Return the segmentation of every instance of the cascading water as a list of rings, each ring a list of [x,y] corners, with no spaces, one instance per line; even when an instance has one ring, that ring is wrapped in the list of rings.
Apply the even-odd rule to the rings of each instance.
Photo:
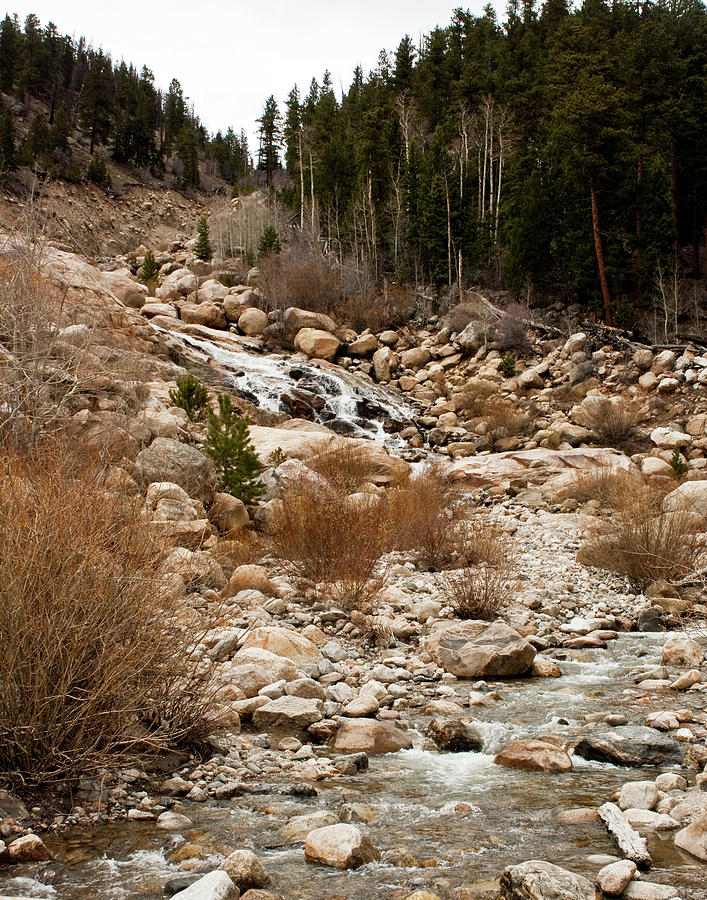
[[[196,351],[219,364],[224,370],[235,392],[264,410],[286,413],[299,418],[307,418],[325,425],[342,434],[391,442],[390,436],[414,420],[415,410],[392,390],[333,365],[306,361],[276,354],[262,355],[248,350],[234,340],[233,347],[187,333],[170,331],[154,326],[171,340],[178,342],[185,351]]]

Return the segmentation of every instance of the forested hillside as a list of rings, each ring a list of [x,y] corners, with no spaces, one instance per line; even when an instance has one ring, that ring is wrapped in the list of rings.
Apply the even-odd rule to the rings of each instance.
[[[38,166],[51,176],[77,181],[87,174],[75,137],[86,143],[89,156],[88,175],[93,181],[106,182],[105,154],[118,163],[146,170],[158,178],[171,175],[170,183],[180,187],[199,187],[201,170],[231,182],[250,169],[246,133],[235,134],[232,130],[210,137],[184,95],[180,82],[174,78],[165,94],[155,84],[153,73],[144,65],[140,71],[124,61],[114,62],[102,50],[87,46],[85,40],[59,34],[52,22],[43,27],[36,16],[30,13],[22,26],[16,16],[6,15],[0,26],[0,170],[4,175],[23,165]]]
[[[327,73],[320,85],[314,79],[306,96],[293,88],[281,118],[271,97],[261,120],[261,164],[272,182],[280,139],[291,182],[288,198],[325,247],[371,265],[377,275],[429,284],[438,289],[475,284],[507,288],[530,303],[547,296],[592,307],[610,323],[629,325],[662,295],[662,303],[699,304],[706,213],[705,82],[707,34],[705,6],[696,0],[652,3],[586,1],[573,11],[564,0],[549,0],[539,9],[532,0],[511,0],[503,25],[489,5],[479,18],[458,9],[448,27],[433,30],[418,49],[406,35],[393,55],[381,54],[378,67],[367,76],[359,67],[340,103]]]

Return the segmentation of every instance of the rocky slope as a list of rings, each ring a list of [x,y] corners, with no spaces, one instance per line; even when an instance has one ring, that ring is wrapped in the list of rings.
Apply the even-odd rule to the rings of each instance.
[[[292,308],[267,312],[258,289],[258,275],[239,260],[205,263],[195,260],[188,244],[173,242],[157,254],[162,278],[155,298],[134,280],[141,252],[96,265],[52,246],[44,251],[43,278],[62,301],[63,341],[90,334],[84,364],[91,371],[90,388],[66,406],[64,424],[76,440],[107,454],[106,487],[139,499],[165,541],[161,569],[188,608],[213,626],[192,653],[220,684],[221,726],[206,757],[176,760],[160,780],[133,769],[114,781],[84,780],[67,812],[33,818],[16,799],[1,799],[6,859],[20,865],[0,881],[9,892],[31,876],[36,896],[49,881],[46,844],[61,856],[64,829],[113,820],[155,828],[181,868],[178,897],[301,896],[278,867],[270,895],[264,889],[271,878],[251,851],[191,837],[193,824],[213,810],[256,806],[262,792],[303,799],[304,807],[273,806],[267,814],[301,861],[337,869],[365,866],[345,896],[467,897],[468,868],[439,849],[450,876],[425,878],[422,860],[404,857],[366,810],[377,794],[360,803],[370,759],[401,752],[484,754],[494,771],[514,770],[548,778],[603,776],[597,761],[631,769],[631,780],[624,786],[619,767],[588,809],[562,808],[561,828],[590,827],[589,848],[606,839],[596,809],[616,799],[615,820],[634,841],[647,834],[664,887],[639,880],[635,864],[580,853],[582,876],[544,862],[521,862],[507,869],[499,885],[506,897],[588,897],[595,877],[605,894],[659,900],[684,895],[699,897],[707,852],[706,746],[705,641],[700,632],[666,634],[649,666],[636,660],[612,670],[617,693],[586,703],[592,688],[584,685],[573,716],[560,704],[553,719],[546,719],[547,683],[571,682],[574,667],[599,663],[636,635],[681,627],[679,599],[657,585],[645,595],[577,554],[587,527],[607,513],[599,500],[566,496],[576,471],[622,470],[662,481],[671,505],[695,510],[703,533],[707,503],[707,356],[699,346],[662,350],[627,345],[614,333],[586,331],[562,338],[534,331],[513,375],[502,373],[503,347],[496,343],[489,310],[454,333],[442,318],[419,327],[356,334],[321,314]],[[502,533],[516,589],[502,621],[459,622],[444,601],[437,574],[420,568],[414,553],[390,553],[387,584],[376,601],[376,643],[341,609],[297,583],[280,560],[264,552],[253,562],[233,557],[233,545],[254,527],[242,503],[218,491],[212,464],[202,452],[205,428],[168,403],[168,391],[190,369],[214,391],[227,388],[250,416],[267,492],[255,522],[264,528],[293,464],[305,467],[313,437],[333,441],[346,431],[367,451],[373,476],[355,491],[382,492],[421,458],[442,462],[479,515]],[[632,402],[625,454],[604,443],[602,425],[629,398]],[[675,446],[684,449],[687,478],[678,488],[670,463]],[[529,721],[514,703],[528,689],[541,692]],[[666,847],[691,871],[671,883]],[[492,729],[520,715],[521,726],[499,744]],[[699,584],[690,586],[689,607],[698,618],[705,613]],[[308,897],[332,896],[314,867]],[[76,885],[60,880],[59,896],[81,896]],[[375,882],[376,858],[394,887]],[[356,802],[346,801],[346,783],[356,786]],[[330,809],[317,806],[317,792],[333,801]],[[270,464],[278,447],[288,459]],[[16,259],[10,240],[2,255]]]

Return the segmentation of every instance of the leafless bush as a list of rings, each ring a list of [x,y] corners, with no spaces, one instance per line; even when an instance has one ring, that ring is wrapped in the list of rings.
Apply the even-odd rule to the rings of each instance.
[[[500,439],[527,433],[531,425],[531,420],[528,414],[517,409],[512,402],[499,397],[488,401],[484,409],[484,419],[485,433],[494,447]]]
[[[590,565],[620,573],[637,589],[643,590],[655,580],[675,581],[686,578],[698,570],[705,560],[705,549],[697,533],[704,527],[704,523],[697,523],[693,511],[664,512],[662,508],[663,492],[646,487],[624,497],[612,516],[597,523],[588,536],[580,552],[580,561]]]
[[[309,469],[326,479],[335,490],[347,494],[353,493],[372,480],[378,472],[378,467],[368,448],[364,444],[351,439],[336,439],[329,442],[314,442],[310,445],[308,454],[302,458]]]
[[[567,484],[561,493],[563,499],[574,499],[581,503],[592,501],[597,501],[602,508],[614,509],[625,504],[626,498],[637,492],[642,492],[645,486],[642,478],[636,471],[623,469],[611,466],[601,466],[593,469],[577,471],[571,482]]]
[[[635,438],[641,418],[640,407],[637,403],[621,399],[613,401],[608,398],[595,397],[590,404],[585,402],[586,426],[607,446],[619,448],[627,444]]]
[[[518,303],[512,303],[507,306],[496,327],[496,339],[502,350],[512,350],[520,354],[528,351],[530,345],[527,336],[525,322],[530,319],[530,312],[528,308]]]
[[[288,212],[277,200],[267,198],[259,191],[247,196],[233,200],[222,200],[214,204],[209,221],[210,238],[216,255],[222,259],[244,256],[252,260],[256,260],[261,237],[266,228],[273,227],[282,238],[287,229]]]
[[[455,411],[460,412],[465,412],[472,418],[483,416],[490,399],[497,393],[497,385],[493,382],[478,378],[472,378],[465,384],[463,389],[455,396]]]
[[[32,446],[65,415],[73,399],[88,387],[92,377],[85,370],[84,364],[91,339],[91,329],[86,326],[76,326],[70,334],[62,333],[62,298],[56,295],[42,279],[41,246],[18,242],[4,248],[5,255],[0,260],[0,445],[12,448]]]
[[[463,568],[446,572],[438,576],[438,582],[443,599],[454,611],[459,618],[492,621],[502,614],[510,598],[510,580],[505,568],[486,563],[476,566],[467,566]]]
[[[349,609],[356,608],[368,613],[374,599],[384,583],[376,574],[377,563],[388,548],[387,521],[376,496],[349,498],[346,493],[333,488],[329,491],[304,480],[290,486],[282,498],[282,508],[273,525],[271,535],[273,552],[296,577],[327,585],[326,592],[335,603]]]
[[[437,467],[429,466],[418,472],[392,491],[387,499],[389,531],[393,548],[401,550],[413,550],[419,553],[423,564],[433,570],[447,566],[457,558],[463,545],[463,539],[460,535],[460,515],[463,511],[464,502],[449,479]]]
[[[448,318],[448,323],[450,330],[454,333],[460,333],[475,317],[477,312],[477,308],[475,304],[463,303],[459,303],[450,310]]]
[[[260,262],[260,266],[263,277],[266,299],[272,308],[298,307],[317,312],[332,313],[340,306],[344,298],[340,274],[332,264],[322,255],[317,247],[301,241],[292,244],[280,253],[271,255]]]
[[[0,604],[0,766],[11,779],[38,782],[83,775],[132,760],[141,762],[177,742],[191,743],[211,731],[209,685],[188,650],[200,638],[157,572],[158,552],[135,503],[105,493],[92,469],[65,447],[41,447],[33,454],[0,456],[0,570],[4,574]]]

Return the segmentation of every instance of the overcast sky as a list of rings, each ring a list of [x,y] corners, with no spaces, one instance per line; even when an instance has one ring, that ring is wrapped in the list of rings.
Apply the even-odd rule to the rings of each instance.
[[[343,3],[338,0],[229,0],[174,0],[164,3],[124,0],[39,0],[29,4],[6,7],[23,19],[30,10],[38,15],[43,25],[52,20],[62,34],[83,35],[95,46],[102,46],[116,62],[123,58],[139,67],[146,63],[154,72],[157,86],[166,89],[172,77],[177,77],[203,123],[213,132],[231,125],[252,135],[266,97],[273,93],[281,105],[295,82],[305,94],[313,75],[321,82],[323,71],[330,69],[336,87],[348,87],[354,67],[360,63],[366,72],[375,67],[380,49],[394,49],[406,32],[416,41],[436,25],[447,25],[455,8],[462,6],[479,15],[485,0],[464,3],[451,0],[359,0]]]

